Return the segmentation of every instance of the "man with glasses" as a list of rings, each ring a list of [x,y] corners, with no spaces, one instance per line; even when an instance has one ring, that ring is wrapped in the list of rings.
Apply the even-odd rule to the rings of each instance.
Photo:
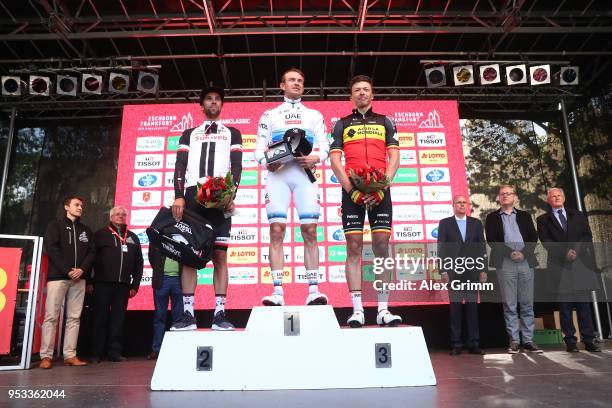
[[[514,207],[517,199],[514,187],[507,185],[502,185],[499,189],[498,199],[501,208],[490,213],[486,217],[485,226],[487,242],[491,247],[490,266],[496,268],[501,292],[505,323],[510,342],[508,353],[515,354],[519,352],[520,339],[519,330],[522,337],[524,352],[543,353],[533,341],[534,319],[533,302],[534,280],[534,268],[537,262],[534,252],[538,237],[530,214]],[[517,309],[517,303],[521,305]],[[520,310],[520,321],[518,311]]]

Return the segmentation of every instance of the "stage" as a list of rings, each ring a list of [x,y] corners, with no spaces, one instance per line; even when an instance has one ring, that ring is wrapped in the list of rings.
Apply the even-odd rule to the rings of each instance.
[[[504,406],[597,407],[609,406],[612,396],[612,344],[608,342],[602,345],[603,353],[566,353],[562,347],[543,347],[546,353],[509,355],[502,349],[488,349],[485,356],[464,355],[452,357],[445,351],[437,350],[430,353],[438,386],[376,389],[226,392],[150,392],[150,383],[155,363],[140,357],[133,357],[123,363],[104,362],[86,367],[64,367],[57,361],[51,370],[36,369],[0,373],[0,406],[22,407],[45,406],[132,407],[207,406],[218,407],[235,406],[271,408],[275,407],[348,406],[355,407],[410,406],[419,407]],[[65,390],[65,399],[9,399],[9,390]],[[262,367],[262,375],[266,375],[267,368]],[[271,350],[270,354],[271,368],[273,354]]]

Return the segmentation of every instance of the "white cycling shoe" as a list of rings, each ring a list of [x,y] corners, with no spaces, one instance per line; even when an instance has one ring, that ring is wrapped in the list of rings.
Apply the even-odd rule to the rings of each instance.
[[[276,293],[271,294],[273,295],[263,297],[262,300],[262,304],[265,306],[284,306],[284,296]]]
[[[308,305],[325,305],[329,302],[327,296],[317,291],[318,292],[309,293],[306,299],[305,304]]]
[[[354,311],[347,321],[347,324],[352,328],[359,328],[363,326],[365,322],[365,319],[364,312],[360,310],[356,310],[358,311]]]
[[[402,319],[399,315],[394,315],[386,309],[378,312],[376,320],[379,326],[389,326],[393,327],[398,325],[398,324],[402,323]]]

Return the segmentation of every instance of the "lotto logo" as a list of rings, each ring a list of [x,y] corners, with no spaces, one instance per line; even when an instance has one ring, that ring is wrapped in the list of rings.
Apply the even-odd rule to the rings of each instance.
[[[399,132],[397,134],[399,138],[399,143],[400,147],[414,147],[415,145],[415,140],[414,133],[405,133]]]
[[[269,284],[273,283],[270,267],[265,267],[261,269],[261,277],[260,282],[263,284]],[[282,283],[285,284],[292,282],[292,269],[286,266],[283,270],[283,274]]]
[[[1,313],[4,309],[6,305],[7,301],[6,296],[2,291],[6,286],[8,281],[8,277],[7,273],[4,269],[0,267],[0,311]]]
[[[419,155],[420,164],[448,164],[448,159],[447,152],[444,150],[422,150]]]
[[[242,135],[242,145],[244,150],[253,149],[255,148],[256,142],[256,135]]]
[[[254,247],[237,247],[229,250],[228,263],[237,264],[241,264],[258,263],[258,248]]]

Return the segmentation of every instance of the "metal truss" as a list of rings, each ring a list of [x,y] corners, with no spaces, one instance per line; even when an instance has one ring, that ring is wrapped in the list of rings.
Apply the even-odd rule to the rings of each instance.
[[[577,102],[583,96],[570,88],[556,87],[539,88],[526,86],[512,87],[491,87],[473,86],[460,88],[454,87],[425,88],[419,87],[403,87],[399,88],[385,87],[376,88],[376,100],[452,99],[474,111],[503,112],[533,111],[536,105],[538,111],[555,111],[560,100],[564,99],[570,103]],[[136,92],[130,92],[126,94],[104,94],[100,96],[79,94],[73,98],[54,94],[42,101],[39,97],[26,96],[0,99],[0,110],[9,110],[15,106],[22,115],[34,118],[55,117],[61,112],[63,117],[81,117],[85,115],[119,116],[122,106],[130,104],[151,104],[197,102],[200,89],[187,89],[185,90],[160,90],[157,95],[148,95]],[[225,98],[227,102],[281,101],[283,96],[281,89],[253,88],[227,90]],[[347,100],[350,95],[345,87],[305,88],[303,99],[307,101],[330,100]]]
[[[269,0],[267,9],[261,9],[261,1],[179,1],[181,7],[175,11],[162,9],[151,1],[149,9],[136,8],[124,0],[115,5],[100,1],[88,0],[70,8],[60,2],[39,1],[40,6],[35,8],[49,13],[43,18],[19,18],[12,15],[9,7],[3,5],[9,16],[0,20],[1,32],[0,41],[109,39],[178,36],[228,36],[250,34],[342,34],[365,33],[495,34],[512,33],[518,34],[585,33],[612,33],[612,15],[596,10],[589,10],[593,2],[579,8],[572,4],[545,11],[534,9],[535,2],[529,7],[524,1],[514,2],[514,6],[496,7],[490,0],[487,7],[479,7],[480,1],[447,1],[444,9],[430,10],[420,6],[425,2],[418,1],[415,8],[396,8],[391,0],[386,1],[360,0],[356,8],[353,1],[309,1],[309,8],[305,9],[302,2],[288,10],[275,7],[275,1]],[[105,8],[102,14],[97,6]]]

